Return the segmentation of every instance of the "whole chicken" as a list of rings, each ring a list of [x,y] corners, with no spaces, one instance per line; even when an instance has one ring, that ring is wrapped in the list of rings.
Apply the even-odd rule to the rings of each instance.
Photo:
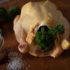
[[[36,2],[29,2],[23,6],[21,10],[21,14],[16,16],[16,18],[14,20],[14,25],[13,27],[16,38],[16,40],[17,40],[19,44],[18,48],[21,53],[25,53],[27,52],[32,55],[35,56],[43,57],[50,56],[54,57],[54,58],[61,54],[64,50],[67,50],[70,46],[69,40],[70,32],[70,26],[68,21],[67,20],[59,10],[57,10],[56,6],[51,2],[48,0],[44,1]],[[57,25],[60,24],[62,24],[63,25],[65,30],[64,33],[65,34],[60,35],[62,34],[57,34],[57,36],[55,40],[54,39],[54,44],[52,49],[48,51],[45,51],[45,53],[35,41],[36,35],[36,33],[41,26],[46,26],[52,28]]]

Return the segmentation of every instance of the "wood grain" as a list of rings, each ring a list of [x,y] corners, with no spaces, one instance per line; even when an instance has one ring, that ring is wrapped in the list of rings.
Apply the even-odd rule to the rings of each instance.
[[[24,66],[24,69],[20,69],[22,70],[26,70],[27,66],[29,65],[31,66],[27,69],[30,70],[70,70],[70,49],[65,51],[60,55],[60,56],[54,59],[55,58],[47,57],[40,58],[38,57],[34,57],[28,54],[23,55],[23,62],[25,59],[26,63]],[[13,22],[7,23],[6,23],[2,21],[0,21],[0,27],[3,31],[3,34],[5,42],[3,47],[4,51],[6,48],[6,50],[10,48],[13,48],[15,52],[16,51],[18,53],[20,53],[17,48],[18,44],[15,38],[15,36],[13,30]],[[70,23],[70,0],[51,0],[63,14],[68,20]],[[44,1],[42,0],[8,0],[10,1],[0,4],[0,6],[5,7],[7,9],[9,9],[10,6],[15,6],[16,5],[20,7],[21,7],[26,3],[30,1]],[[6,68],[8,61],[7,57],[5,60],[6,62],[0,64],[0,70],[8,70]]]

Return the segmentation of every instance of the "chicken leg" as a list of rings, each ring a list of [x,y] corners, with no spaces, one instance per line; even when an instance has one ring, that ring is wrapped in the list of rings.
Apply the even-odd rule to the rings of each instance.
[[[16,38],[16,40],[17,40],[19,44],[18,48],[21,53],[23,53],[27,52],[28,48],[28,45],[26,41],[26,35],[27,35],[23,28],[22,29],[21,22],[21,18],[19,21],[20,16],[19,15],[15,17],[17,18],[14,19],[14,29],[13,27]]]

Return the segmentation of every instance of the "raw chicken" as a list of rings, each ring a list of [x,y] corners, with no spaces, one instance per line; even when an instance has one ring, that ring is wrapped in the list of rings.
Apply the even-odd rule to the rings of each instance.
[[[16,39],[19,43],[19,44],[18,48],[21,53],[24,53],[29,52],[31,55],[36,56],[43,57],[47,56],[51,56],[55,58],[56,57],[59,55],[65,50],[69,48],[70,44],[67,39],[69,39],[70,33],[70,26],[68,21],[67,20],[59,10],[57,10],[56,6],[51,2],[48,0],[47,1],[35,2],[29,2],[23,6],[21,10],[21,14],[17,16],[16,17],[14,20],[14,25],[13,27],[16,38]],[[40,26],[44,25],[52,28],[56,25],[58,24],[60,24],[64,25],[65,31],[66,32],[62,35],[57,35],[57,37],[55,41],[54,42],[54,46],[53,46],[54,48],[48,52],[46,52],[44,53],[41,49],[35,42],[34,40],[36,31],[37,31]]]

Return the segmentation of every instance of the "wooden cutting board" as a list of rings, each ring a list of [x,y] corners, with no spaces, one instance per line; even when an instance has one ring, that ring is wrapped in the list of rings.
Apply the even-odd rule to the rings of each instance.
[[[60,55],[60,56],[54,59],[55,58],[47,57],[41,57],[43,58],[38,57],[34,57],[28,54],[28,53],[24,55],[20,54],[22,55],[22,61],[24,65],[23,68],[19,69],[22,70],[70,70],[70,49],[65,51]],[[3,36],[5,41],[3,48],[5,50],[10,50],[12,48],[14,52],[18,53],[19,55],[20,53],[17,48],[18,44],[15,38],[15,36],[13,30],[13,22],[7,23],[2,22],[4,21],[0,21],[0,28],[1,28],[3,32]],[[70,0],[51,0],[63,14],[68,20],[70,23]],[[0,4],[0,6],[5,7],[7,9],[9,9],[10,6],[15,6],[16,5],[20,7],[21,7],[26,3],[30,1],[42,1],[40,0],[10,0],[7,2],[3,2],[5,3]],[[0,63],[0,70],[8,70],[7,67],[9,61],[7,57],[4,62]],[[10,58],[12,58],[11,55]],[[26,62],[23,62],[24,61]]]

